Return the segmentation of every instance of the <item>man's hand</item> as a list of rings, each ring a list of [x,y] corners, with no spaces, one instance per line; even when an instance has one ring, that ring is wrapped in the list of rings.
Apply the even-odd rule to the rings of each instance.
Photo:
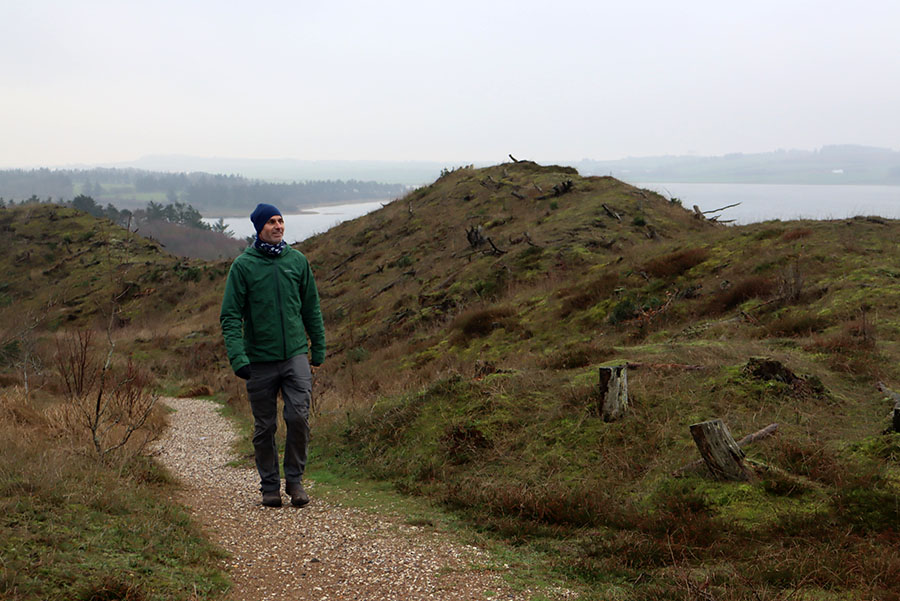
[[[318,370],[320,367],[320,365],[318,365],[310,363],[310,370],[312,375],[315,375]]]
[[[245,365],[235,371],[235,375],[245,380],[249,380],[252,374],[251,370],[249,365]]]

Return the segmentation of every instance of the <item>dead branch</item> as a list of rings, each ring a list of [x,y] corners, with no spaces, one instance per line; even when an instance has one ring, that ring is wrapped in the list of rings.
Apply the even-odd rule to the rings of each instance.
[[[332,269],[332,273],[333,273],[363,253],[360,251],[352,254],[338,264]]]
[[[738,446],[742,448],[759,440],[772,435],[776,432],[778,425],[777,423],[773,423],[761,429],[754,433],[747,435],[737,442]]]
[[[707,366],[686,364],[670,363],[654,363],[632,362],[628,362],[627,365],[629,369],[676,369],[693,371],[694,370],[702,370],[707,368]]]
[[[621,217],[614,211],[608,206],[604,203],[601,206],[610,217],[614,218],[619,221],[621,221]]]
[[[737,202],[723,207],[707,211],[704,211],[700,213],[703,215],[719,212],[729,208],[732,208],[738,206],[743,203]]]
[[[490,237],[489,236],[486,240],[490,245],[492,249],[493,250],[489,253],[494,255],[499,256],[508,252],[500,249],[495,245]]]
[[[528,232],[523,232],[521,236],[514,238],[511,235],[509,238],[509,244],[516,244],[520,243],[524,241],[530,246],[537,247],[532,240]]]
[[[894,391],[887,387],[884,383],[879,381],[876,386],[878,389],[880,391],[886,395],[895,402],[895,406],[900,406],[900,394]]]
[[[377,296],[383,293],[392,288],[402,280],[398,279],[391,282],[384,286],[376,292],[374,296]]]

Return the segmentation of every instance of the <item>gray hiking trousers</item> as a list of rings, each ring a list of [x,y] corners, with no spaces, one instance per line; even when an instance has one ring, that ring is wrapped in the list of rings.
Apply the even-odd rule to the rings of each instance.
[[[260,476],[260,491],[265,492],[280,491],[280,478],[275,437],[277,426],[277,400],[279,389],[282,394],[284,420],[286,424],[286,438],[284,456],[284,474],[287,483],[300,483],[306,466],[309,435],[309,414],[311,395],[312,379],[307,355],[297,355],[284,361],[251,363],[251,376],[246,384],[248,396],[255,424],[253,439],[256,465]]]

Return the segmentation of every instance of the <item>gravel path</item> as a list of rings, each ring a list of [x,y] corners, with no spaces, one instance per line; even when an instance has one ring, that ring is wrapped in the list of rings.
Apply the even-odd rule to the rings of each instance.
[[[194,399],[164,399],[175,412],[169,416],[170,426],[157,448],[160,461],[184,483],[181,498],[209,533],[230,555],[226,563],[234,584],[229,598],[242,601],[295,600],[467,600],[484,599],[525,600],[531,597],[530,591],[513,591],[506,587],[498,570],[489,568],[489,557],[477,548],[460,544],[448,534],[405,524],[401,518],[334,505],[317,498],[314,481],[305,483],[312,502],[302,509],[293,508],[285,495],[283,508],[268,508],[261,506],[256,470],[227,466],[233,458],[229,449],[235,434],[228,420],[220,415],[214,402]]]

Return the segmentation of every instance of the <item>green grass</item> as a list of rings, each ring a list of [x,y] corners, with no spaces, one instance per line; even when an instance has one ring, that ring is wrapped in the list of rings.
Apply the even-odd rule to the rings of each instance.
[[[39,438],[22,439],[5,428],[3,432],[0,478],[0,597],[11,600],[128,599],[140,600],[197,599],[219,599],[230,585],[218,565],[223,556],[193,523],[185,510],[168,500],[172,486],[167,477],[145,459],[116,469],[102,465],[88,456],[59,449]]]

